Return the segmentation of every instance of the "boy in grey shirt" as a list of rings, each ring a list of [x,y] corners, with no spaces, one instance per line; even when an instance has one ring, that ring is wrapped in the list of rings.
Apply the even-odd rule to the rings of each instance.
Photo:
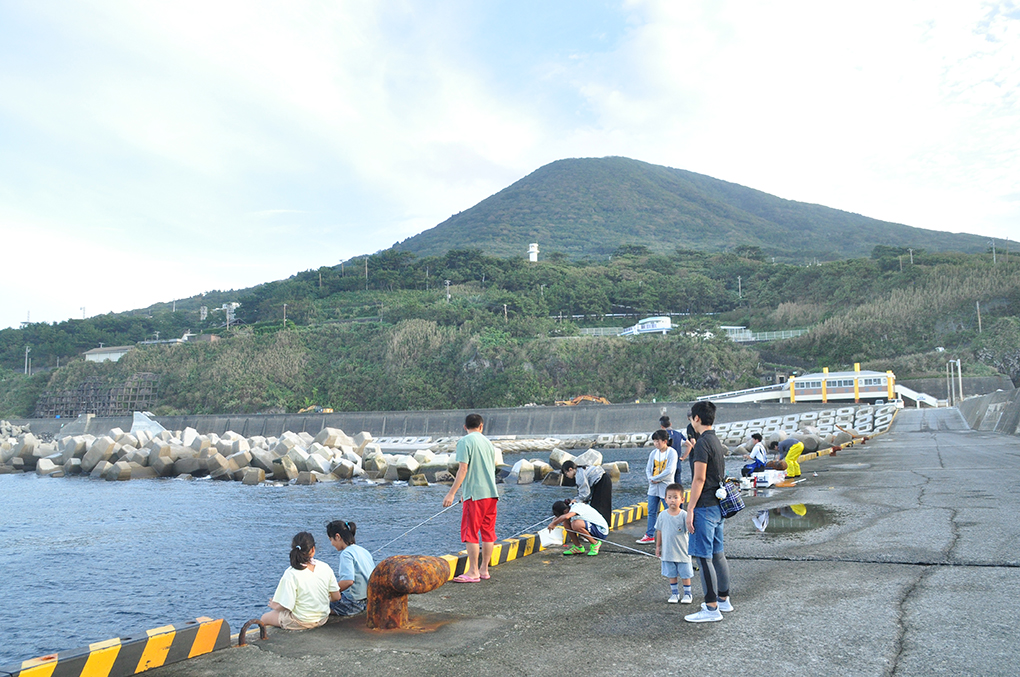
[[[683,486],[672,482],[666,487],[665,496],[666,510],[659,513],[655,526],[656,556],[661,558],[661,574],[669,579],[671,594],[667,603],[682,603],[687,604],[692,602],[691,580],[693,573],[691,558],[688,553],[688,536],[686,528],[687,512],[681,509],[683,498]],[[683,584],[683,596],[681,600],[679,593],[678,578]]]

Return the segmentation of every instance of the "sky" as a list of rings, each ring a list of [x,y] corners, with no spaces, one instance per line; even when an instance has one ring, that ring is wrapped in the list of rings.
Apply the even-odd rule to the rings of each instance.
[[[440,223],[550,162],[564,158],[620,156],[698,172],[777,195],[923,228],[980,234],[998,241],[1020,239],[1020,3],[953,0],[859,2],[690,0],[421,1],[77,0],[73,3],[3,0],[0,4],[0,327],[125,311],[213,290],[240,289],[382,249]]]

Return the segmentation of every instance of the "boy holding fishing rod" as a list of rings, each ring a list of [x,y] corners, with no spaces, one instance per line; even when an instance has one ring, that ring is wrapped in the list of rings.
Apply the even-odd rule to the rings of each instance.
[[[495,525],[497,514],[498,492],[495,481],[495,449],[491,443],[482,433],[484,423],[481,414],[473,413],[466,417],[464,427],[468,434],[459,440],[456,447],[456,458],[458,470],[454,483],[442,502],[445,509],[454,504],[456,492],[462,488],[462,506],[461,537],[468,555],[467,570],[452,580],[456,583],[473,583],[489,579],[488,567],[495,544]],[[479,552],[482,560],[479,565]]]

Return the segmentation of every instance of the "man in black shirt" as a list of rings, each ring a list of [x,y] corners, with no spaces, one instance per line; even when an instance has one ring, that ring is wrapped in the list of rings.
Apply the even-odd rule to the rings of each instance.
[[[723,548],[723,520],[716,493],[725,478],[725,449],[713,431],[716,409],[712,402],[698,401],[691,408],[691,424],[698,436],[696,442],[686,442],[693,469],[693,475],[687,513],[687,530],[690,534],[688,550],[690,555],[699,558],[705,598],[701,611],[685,616],[687,622],[709,622],[722,620],[722,612],[734,610],[729,598],[729,571]]]

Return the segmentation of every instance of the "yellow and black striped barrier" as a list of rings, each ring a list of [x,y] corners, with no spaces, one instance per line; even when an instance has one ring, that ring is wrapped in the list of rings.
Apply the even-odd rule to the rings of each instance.
[[[230,647],[230,629],[226,620],[201,617],[179,625],[169,625],[149,630],[141,634],[94,643],[86,647],[62,652],[24,661],[19,665],[0,667],[0,677],[122,677]]]
[[[536,534],[523,534],[515,538],[506,539],[495,544],[489,566],[496,566],[500,564],[527,556],[545,549]],[[647,515],[647,503],[638,504],[619,509],[613,511],[611,529],[617,529],[625,525],[640,519]],[[467,551],[462,551],[456,555],[443,555],[442,559],[446,560],[450,567],[450,573],[449,580],[465,572],[467,568]]]

